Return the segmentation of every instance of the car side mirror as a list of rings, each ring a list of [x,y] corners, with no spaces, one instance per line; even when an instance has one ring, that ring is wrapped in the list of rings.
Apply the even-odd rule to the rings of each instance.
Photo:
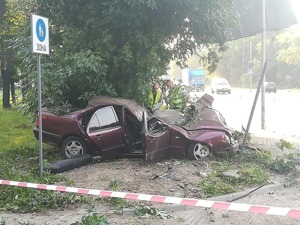
[[[167,125],[163,124],[161,124],[162,130],[164,132],[170,129],[169,128]]]

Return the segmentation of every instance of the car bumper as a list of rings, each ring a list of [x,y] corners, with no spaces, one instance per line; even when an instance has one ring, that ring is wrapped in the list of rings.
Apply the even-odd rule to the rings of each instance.
[[[214,149],[214,155],[217,157],[231,157],[235,155],[240,152],[239,143],[235,143],[235,144],[224,147],[225,146],[221,147],[218,147]]]
[[[232,90],[230,89],[225,88],[221,89],[217,89],[217,92],[230,92]]]
[[[55,134],[43,131],[42,136],[42,142],[56,146],[59,146],[60,140],[60,136]],[[34,135],[37,140],[39,140],[39,130],[36,126],[33,130]]]

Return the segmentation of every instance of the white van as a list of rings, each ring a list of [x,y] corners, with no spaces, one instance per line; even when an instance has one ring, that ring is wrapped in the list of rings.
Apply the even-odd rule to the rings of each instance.
[[[213,95],[216,92],[218,94],[222,92],[222,93],[226,93],[231,94],[231,87],[228,81],[224,78],[213,78],[211,85],[211,91]]]

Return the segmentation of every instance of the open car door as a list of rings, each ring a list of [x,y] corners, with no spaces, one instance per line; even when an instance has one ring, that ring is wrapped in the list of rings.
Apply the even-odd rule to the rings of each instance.
[[[154,118],[152,119],[154,120],[148,123],[147,118],[147,113],[148,112],[144,111],[143,116],[143,128],[142,132],[144,137],[143,138],[143,142],[144,149],[143,147],[144,160],[147,161],[158,161],[166,158],[169,157],[170,147],[170,134],[169,127]]]
[[[90,138],[93,142],[98,148],[104,158],[114,158],[122,156],[124,145],[123,140],[124,135],[122,127],[119,121],[115,111],[112,106],[107,106],[97,110],[93,115],[90,120],[88,125],[87,132]]]

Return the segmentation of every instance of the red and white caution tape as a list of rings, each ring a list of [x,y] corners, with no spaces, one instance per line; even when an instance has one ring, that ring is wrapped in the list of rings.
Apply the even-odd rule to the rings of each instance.
[[[93,195],[103,197],[112,197],[125,199],[130,200],[137,200],[153,202],[160,203],[168,203],[189,206],[195,206],[216,209],[220,209],[234,211],[247,212],[261,214],[283,216],[291,217],[296,218],[300,218],[300,209],[296,209],[280,207],[275,207],[259,205],[254,205],[239,203],[232,203],[215,201],[205,200],[201,200],[189,198],[183,198],[163,196],[144,194],[129,193],[90,189],[70,187],[51,185],[22,182],[4,180],[0,180],[0,184],[4,185],[38,189],[74,193],[89,195]]]

